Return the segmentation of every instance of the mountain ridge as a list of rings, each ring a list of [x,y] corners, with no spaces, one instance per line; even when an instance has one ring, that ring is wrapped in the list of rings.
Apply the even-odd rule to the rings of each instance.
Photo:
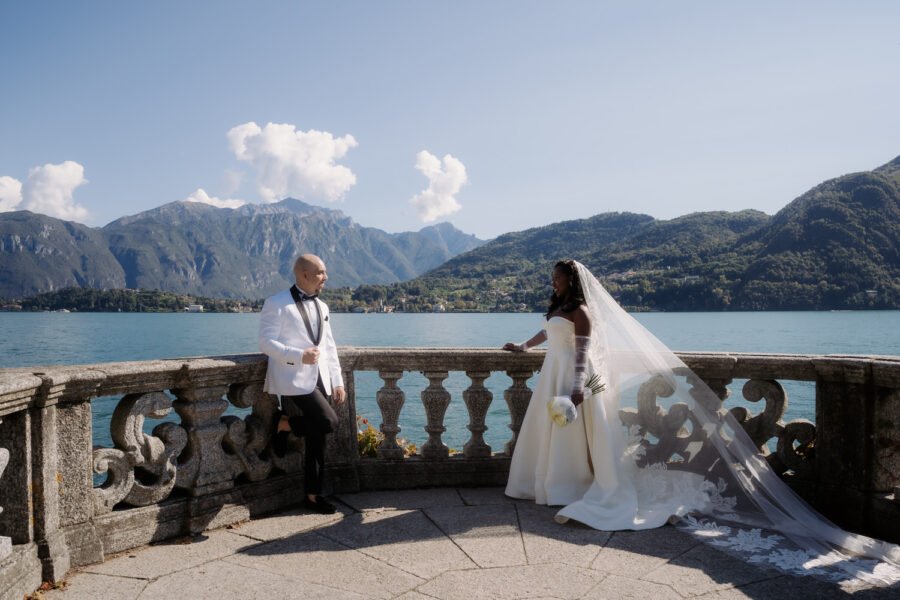
[[[269,205],[245,205],[232,210],[195,202],[177,201],[114,220],[100,229],[24,211],[0,213],[0,297],[17,298],[71,286],[147,289],[229,298],[259,298],[290,285],[293,260],[302,252],[318,253],[325,260],[334,286],[397,282],[415,277],[458,253],[479,246],[483,241],[448,224],[431,225],[416,232],[391,233],[359,225],[341,211],[312,205],[290,198]],[[60,265],[48,264],[49,256],[55,256]],[[82,265],[93,266],[86,272]]]
[[[547,304],[550,271],[557,260],[576,257],[598,275],[617,300],[630,308],[648,310],[793,310],[881,308],[900,308],[900,156],[876,169],[832,178],[814,187],[771,216],[756,210],[699,212],[667,220],[631,213],[606,213],[505,234],[410,281],[357,292],[355,297],[376,297],[388,305],[398,304],[404,310],[543,310]]]

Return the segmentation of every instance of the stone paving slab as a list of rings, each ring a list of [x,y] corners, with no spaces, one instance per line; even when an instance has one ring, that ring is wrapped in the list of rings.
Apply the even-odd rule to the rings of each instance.
[[[772,579],[779,576],[779,572],[739,560],[702,543],[646,574],[642,579],[667,585],[685,597],[699,596],[714,591]]]
[[[636,532],[602,532],[571,522],[561,526],[552,519],[558,509],[506,498],[499,487],[478,490],[421,490],[342,495],[339,514],[325,516],[294,510],[245,522],[199,536],[140,548],[69,574],[67,588],[42,593],[47,600],[152,600],[171,597],[199,599],[302,598],[329,600],[372,598],[415,600],[497,599],[566,600],[706,598],[711,600],[837,598],[856,600],[900,599],[900,587],[842,590],[840,586],[806,577],[793,577],[736,559],[671,526]]]
[[[592,568],[620,576],[637,579],[701,543],[688,534],[670,526],[666,526],[657,529],[640,531],[626,531],[614,532],[604,547],[599,552],[592,564]]]
[[[881,588],[859,589],[849,592],[842,589],[840,585],[815,579],[810,577],[800,577],[781,575],[770,579],[741,586],[718,590],[699,597],[705,600],[739,600],[754,599],[777,600],[804,600],[808,598],[829,598],[853,600],[885,600],[889,598],[895,599],[900,598],[900,585],[885,589]]]
[[[344,589],[326,586],[301,580],[284,574],[262,573],[255,569],[240,566],[233,563],[219,560],[189,571],[183,571],[162,577],[150,583],[140,596],[140,600],[170,600],[174,598],[209,598],[219,600],[229,600],[302,598],[306,600],[327,600],[338,598],[349,600],[363,600],[371,596],[352,593]]]
[[[417,509],[441,506],[463,506],[463,501],[458,491],[453,488],[430,488],[412,490],[365,492],[338,496],[339,500],[358,511],[397,509]]]
[[[520,565],[527,563],[522,537],[519,528],[516,507],[509,504],[430,508],[425,510],[426,515],[481,568]]]
[[[528,563],[533,564],[556,562],[585,567],[590,566],[610,537],[611,533],[592,529],[573,521],[561,525],[552,520],[559,508],[528,504],[516,505]]]
[[[226,528],[209,532],[197,538],[188,537],[149,546],[136,551],[129,551],[100,564],[87,566],[82,570],[90,573],[122,576],[149,580],[167,574],[191,568],[235,553],[254,544],[252,540],[230,534]]]
[[[563,600],[581,598],[602,581],[606,574],[566,564],[542,564],[525,566],[446,573],[417,588],[424,594],[443,600],[511,600],[521,598],[557,598]]]
[[[522,503],[531,504],[532,501],[516,499],[504,495],[504,487],[484,487],[482,488],[459,488],[458,492],[465,504],[470,505],[507,504],[513,504]]]
[[[609,575],[587,594],[583,600],[681,600],[682,596],[668,586],[645,581],[640,581],[615,575]]]
[[[308,582],[375,598],[390,598],[415,588],[426,580],[313,532],[308,532],[259,546],[226,558],[227,562],[274,575],[285,575]]]
[[[150,580],[82,572],[74,576],[67,577],[66,587],[61,590],[53,590],[41,593],[49,600],[102,600],[107,598],[121,600],[137,600],[142,591],[147,587]]]
[[[431,578],[449,570],[470,569],[478,566],[419,510],[392,510],[378,513],[369,512],[347,518],[329,527],[320,529],[320,534],[383,562],[425,579]]]
[[[227,529],[233,534],[240,535],[258,541],[271,541],[304,532],[337,522],[351,514],[355,514],[354,510],[339,506],[339,511],[332,515],[322,515],[308,512],[303,509],[294,509],[281,513],[236,524]]]

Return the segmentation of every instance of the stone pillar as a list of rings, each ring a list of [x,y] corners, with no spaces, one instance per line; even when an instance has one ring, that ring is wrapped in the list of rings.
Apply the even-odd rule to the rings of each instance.
[[[491,456],[491,447],[484,442],[483,435],[487,428],[485,424],[485,418],[493,397],[491,392],[484,387],[484,381],[491,375],[490,371],[466,371],[467,376],[471,379],[471,385],[463,393],[463,397],[470,416],[470,421],[467,427],[471,433],[471,437],[464,445],[464,455],[468,458],[478,458]]]
[[[176,486],[187,491],[191,496],[201,496],[234,488],[230,459],[224,452],[222,443],[227,427],[220,418],[228,406],[228,401],[223,398],[228,389],[227,385],[208,387],[190,387],[171,390],[178,399],[172,404],[182,420],[182,425],[187,432],[188,441],[177,470]]]
[[[21,411],[4,416],[0,429],[0,446],[6,450],[7,464],[0,487],[0,504],[3,508],[0,518],[0,532],[11,539],[12,544],[24,544],[34,541],[32,523],[34,519],[32,489],[32,448],[31,411]]]
[[[402,376],[402,371],[393,371],[379,370],[379,376],[384,382],[384,386],[376,392],[376,401],[382,414],[382,422],[380,429],[384,435],[384,439],[378,449],[378,458],[391,459],[403,459],[404,451],[397,443],[396,438],[401,429],[398,424],[400,412],[405,401],[405,393],[397,386],[397,382]]]
[[[509,409],[511,420],[508,426],[512,432],[512,436],[505,446],[505,452],[508,456],[512,456],[516,443],[518,434],[531,398],[532,392],[527,386],[527,381],[533,375],[533,371],[510,371],[506,373],[513,381],[512,385],[504,391],[504,397]]]
[[[421,446],[420,453],[423,458],[430,459],[442,459],[449,456],[449,448],[441,441],[442,433],[446,431],[444,420],[446,410],[451,400],[450,394],[443,386],[443,380],[449,376],[449,371],[424,371],[424,375],[430,382],[429,386],[420,393],[427,417],[427,423],[424,429],[428,433],[429,439]]]
[[[60,477],[59,460],[60,456],[58,442],[60,437],[57,420],[57,407],[55,403],[35,410],[32,425],[32,453],[34,469],[32,480],[34,511],[34,537],[38,547],[38,554],[42,564],[42,576],[44,580],[53,581],[62,579],[70,567],[70,558],[64,535],[60,529]]]
[[[92,522],[94,501],[92,470],[93,459],[92,420],[91,404],[88,398],[80,398],[76,401],[57,404],[57,428],[60,434],[57,443],[60,458],[58,467],[59,489],[59,525],[65,532],[72,565],[80,565],[100,562],[105,558],[102,544]]]
[[[10,537],[0,535],[0,562],[12,553],[12,541]],[[0,488],[2,488],[2,480],[3,474],[9,462],[10,453],[7,449],[0,447]],[[3,509],[2,505],[0,505],[0,513],[2,513]],[[0,425],[2,425],[2,418],[0,418]]]
[[[898,494],[900,490],[900,389],[880,387],[876,379],[875,391],[874,414],[872,420],[874,431],[874,449],[872,483],[873,490],[880,493],[895,493],[895,500],[900,501]]]
[[[355,401],[355,384],[353,372],[344,370],[342,374],[346,396],[345,401],[342,405],[333,405],[338,419],[338,426],[334,433],[328,436],[328,444],[325,458],[327,463],[340,463],[348,465],[354,463],[358,456],[358,452]]]

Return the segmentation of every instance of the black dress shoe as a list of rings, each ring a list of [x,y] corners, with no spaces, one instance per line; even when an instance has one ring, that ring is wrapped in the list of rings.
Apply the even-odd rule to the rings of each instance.
[[[304,506],[308,509],[321,514],[334,514],[336,510],[335,506],[320,496],[316,496],[316,500],[310,500],[307,496],[304,500]]]
[[[276,410],[273,416],[273,428],[275,432],[273,435],[271,443],[274,454],[280,458],[284,457],[287,451],[289,431],[279,431],[278,428],[281,418],[284,413],[280,410]]]
[[[272,440],[272,448],[276,457],[282,458],[286,455],[290,431],[276,431],[276,432]]]
[[[305,435],[304,418],[300,416],[291,416],[288,420],[291,431],[296,437],[300,438]]]

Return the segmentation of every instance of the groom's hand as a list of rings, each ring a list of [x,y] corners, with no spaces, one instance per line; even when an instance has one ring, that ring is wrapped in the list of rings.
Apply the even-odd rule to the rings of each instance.
[[[319,350],[316,346],[305,350],[302,356],[302,363],[308,365],[312,365],[317,364],[319,356]]]
[[[332,396],[335,404],[339,405],[343,404],[346,398],[346,392],[344,387],[340,386],[334,388]]]

